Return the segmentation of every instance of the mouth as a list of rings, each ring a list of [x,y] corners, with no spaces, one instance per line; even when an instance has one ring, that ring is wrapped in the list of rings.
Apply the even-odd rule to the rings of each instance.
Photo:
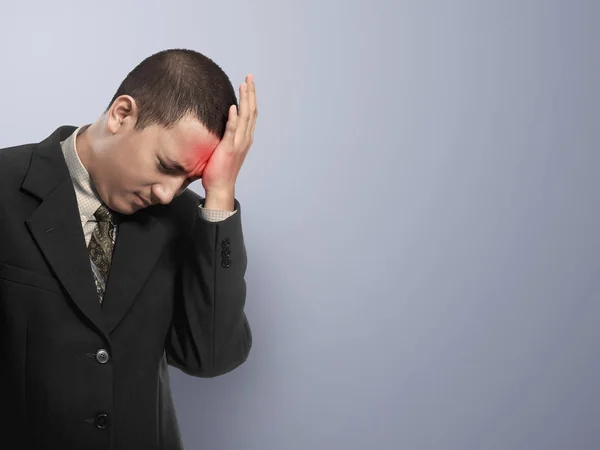
[[[138,204],[143,207],[147,207],[151,205],[151,202],[149,202],[142,197],[138,195]]]

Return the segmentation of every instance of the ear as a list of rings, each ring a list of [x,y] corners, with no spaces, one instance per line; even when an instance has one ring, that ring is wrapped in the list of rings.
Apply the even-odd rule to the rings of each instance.
[[[126,95],[121,95],[115,99],[107,112],[107,124],[109,131],[113,134],[133,129],[137,121],[138,113],[138,107],[133,97]]]

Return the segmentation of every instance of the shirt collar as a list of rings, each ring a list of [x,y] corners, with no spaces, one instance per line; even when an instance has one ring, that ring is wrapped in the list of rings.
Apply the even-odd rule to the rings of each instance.
[[[74,188],[76,195],[81,219],[82,223],[95,219],[93,215],[102,202],[94,186],[89,173],[81,161],[78,154],[76,144],[76,136],[85,130],[90,125],[86,125],[76,129],[68,138],[61,142],[61,146]]]

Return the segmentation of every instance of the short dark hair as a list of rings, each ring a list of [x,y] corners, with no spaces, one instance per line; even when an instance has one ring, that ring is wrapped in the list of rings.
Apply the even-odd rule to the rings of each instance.
[[[167,128],[171,128],[188,113],[198,119],[209,131],[220,139],[224,136],[230,106],[234,104],[238,106],[236,95],[230,80],[223,70],[212,60],[199,52],[187,49],[167,49],[154,54],[146,58],[133,69],[122,82],[106,110],[110,108],[116,98],[122,95],[128,95],[135,99],[138,109],[138,118],[135,128],[139,130],[153,124],[161,125]]]

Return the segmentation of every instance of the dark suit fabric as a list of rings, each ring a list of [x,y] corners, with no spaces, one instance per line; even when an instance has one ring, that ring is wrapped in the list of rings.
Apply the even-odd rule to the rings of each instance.
[[[198,208],[202,198],[188,189],[168,205],[154,206],[121,218],[103,306],[98,302],[74,190],[60,145],[76,128],[64,125],[40,143],[0,149],[0,382],[3,389],[0,410],[1,448],[29,449],[126,450],[182,449],[169,383],[167,363],[197,377],[214,377],[232,371],[247,360],[253,338],[244,311],[246,258],[239,201],[235,201],[236,214],[221,222],[204,221]],[[109,360],[101,364],[96,356],[99,349],[107,349]],[[99,414],[106,414],[104,421],[98,420]]]

